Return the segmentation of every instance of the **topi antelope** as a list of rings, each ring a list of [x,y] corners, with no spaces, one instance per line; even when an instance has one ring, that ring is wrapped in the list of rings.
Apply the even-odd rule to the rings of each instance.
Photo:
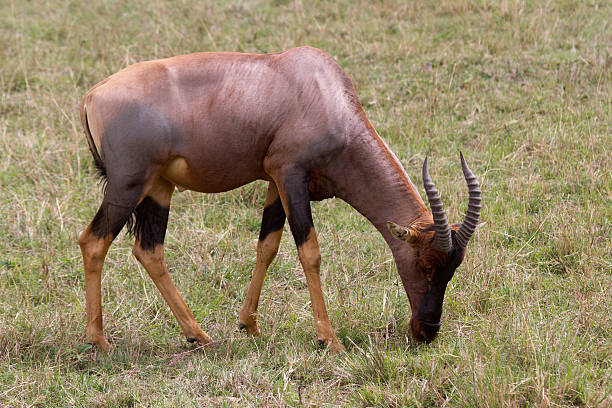
[[[85,96],[81,110],[81,119],[95,164],[107,182],[103,200],[94,218],[79,237],[84,263],[86,288],[87,340],[105,351],[111,346],[104,337],[101,300],[101,270],[110,244],[126,223],[136,239],[132,252],[147,271],[177,319],[188,341],[209,345],[213,340],[201,329],[172,282],[164,260],[164,240],[173,188],[210,193],[225,192],[256,180],[267,180],[268,185],[257,249],[256,263],[239,318],[240,327],[253,335],[261,334],[256,321],[258,303],[265,275],[277,252],[287,217],[309,288],[317,340],[335,351],[343,350],[328,318],[320,281],[320,254],[309,201],[339,196],[367,218],[380,232],[391,249],[413,312],[409,325],[414,339],[430,342],[439,330],[445,289],[464,256],[466,246],[477,225],[481,206],[481,193],[477,181],[461,155],[462,168],[469,188],[469,205],[463,224],[450,228],[438,193],[428,174],[427,158],[423,166],[423,181],[432,212],[426,206],[398,160],[369,123],[349,77],[328,55],[314,48],[304,47],[273,54],[200,53],[134,64],[98,83]]]

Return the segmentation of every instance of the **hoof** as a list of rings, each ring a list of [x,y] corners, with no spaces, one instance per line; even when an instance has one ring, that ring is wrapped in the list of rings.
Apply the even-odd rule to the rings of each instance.
[[[256,324],[253,326],[247,326],[245,323],[239,322],[239,330],[244,331],[245,331],[249,334],[255,336],[260,336],[261,334],[260,330],[259,329]]]
[[[190,336],[186,337],[186,341],[193,344],[193,343],[197,343],[205,347],[209,346],[213,344],[213,341],[206,333],[202,332],[198,334],[195,334],[195,336]]]
[[[345,347],[338,341],[334,342],[332,342],[331,347],[332,352],[337,353],[341,353],[345,351]]]
[[[110,351],[112,347],[104,337],[102,337],[95,340],[88,340],[86,343],[96,347],[103,352],[108,352]]]
[[[192,344],[196,344],[199,346],[206,348],[212,347],[215,344],[214,341],[210,340],[206,342],[200,341],[198,339],[191,337],[186,339],[188,343]]]
[[[321,339],[317,339],[318,346],[322,348],[329,347],[332,352],[337,353],[344,352],[345,350],[344,346],[335,338],[333,339],[327,340]]]

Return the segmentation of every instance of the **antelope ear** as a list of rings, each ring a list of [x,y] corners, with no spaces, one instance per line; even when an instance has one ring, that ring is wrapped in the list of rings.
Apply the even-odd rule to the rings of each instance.
[[[412,227],[404,227],[391,221],[387,221],[387,227],[390,232],[394,238],[407,242],[411,244],[417,242],[420,236],[420,232],[416,229]]]

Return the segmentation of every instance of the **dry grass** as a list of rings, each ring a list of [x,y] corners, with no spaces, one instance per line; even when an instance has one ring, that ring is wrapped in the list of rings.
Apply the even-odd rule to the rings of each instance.
[[[608,1],[440,1],[319,2],[289,1],[103,1],[92,4],[51,0],[45,3],[6,1],[0,6],[0,274],[0,406],[611,406],[612,354],[611,300],[612,240],[612,4]],[[371,121],[397,154],[416,184],[424,155],[431,150],[433,175],[453,222],[461,218],[467,202],[456,151],[462,148],[483,185],[486,222],[470,244],[467,258],[448,288],[441,335],[431,346],[418,345],[405,337],[409,307],[387,248],[375,229],[339,199],[314,204],[315,221],[322,244],[325,293],[333,324],[348,351],[338,357],[316,347],[306,284],[288,232],[264,287],[260,316],[263,336],[255,340],[237,331],[237,317],[252,267],[266,185],[256,183],[226,194],[205,196],[187,192],[175,195],[167,239],[167,258],[174,280],[199,321],[220,344],[211,351],[194,350],[184,342],[175,319],[130,252],[131,241],[122,235],[110,250],[103,279],[106,328],[115,348],[106,356],[84,344],[84,284],[76,233],[90,221],[102,196],[78,119],[77,104],[87,88],[130,62],[196,51],[228,50],[254,52],[276,51],[303,44],[318,46],[336,58],[353,79]]]

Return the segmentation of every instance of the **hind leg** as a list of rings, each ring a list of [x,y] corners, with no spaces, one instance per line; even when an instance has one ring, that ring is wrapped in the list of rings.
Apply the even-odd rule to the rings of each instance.
[[[104,337],[102,315],[101,290],[101,277],[102,267],[107,252],[114,237],[110,235],[106,237],[98,237],[92,230],[92,223],[86,229],[79,234],[79,243],[82,252],[85,274],[86,319],[86,341],[97,346],[104,351],[110,350],[110,345]]]
[[[103,202],[91,223],[79,235],[78,241],[82,252],[85,276],[86,296],[86,336],[87,342],[96,345],[104,351],[110,350],[110,345],[104,337],[102,317],[101,286],[102,267],[108,250],[113,240],[119,233],[129,218],[138,201],[138,192],[133,188],[124,190],[123,198],[107,191]],[[121,201],[126,205],[117,205]]]
[[[169,274],[164,259],[164,241],[168,218],[170,202],[175,185],[161,179],[156,182],[151,190],[136,209],[137,221],[135,228],[136,241],[133,248],[133,253],[146,270],[172,311],[189,342],[196,341],[203,345],[212,344],[212,339],[202,330],[177,290]]]

